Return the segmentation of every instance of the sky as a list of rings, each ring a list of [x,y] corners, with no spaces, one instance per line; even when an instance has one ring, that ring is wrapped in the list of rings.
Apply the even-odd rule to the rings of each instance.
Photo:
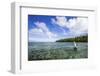
[[[77,37],[78,36],[88,34],[88,18],[84,17],[70,16],[55,16],[47,15],[49,16],[45,15],[28,15],[28,36],[29,42],[55,42],[57,40],[67,38]]]

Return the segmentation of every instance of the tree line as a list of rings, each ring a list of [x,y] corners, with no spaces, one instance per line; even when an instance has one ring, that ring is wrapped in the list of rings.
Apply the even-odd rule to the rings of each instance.
[[[80,36],[73,38],[67,38],[58,40],[55,42],[75,42],[73,41],[78,42],[88,42],[88,35],[84,36]]]

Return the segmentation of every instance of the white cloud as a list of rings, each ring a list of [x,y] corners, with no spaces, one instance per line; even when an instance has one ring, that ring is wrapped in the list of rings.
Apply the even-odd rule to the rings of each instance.
[[[48,29],[47,25],[43,22],[35,22],[34,24],[38,27],[36,28],[30,29],[29,32],[29,41],[45,41],[43,42],[50,41],[55,41],[55,38],[57,35],[53,33]]]
[[[51,19],[53,24],[56,24],[61,27],[63,35],[61,35],[57,33],[56,34],[50,31],[51,30],[47,27],[46,23],[37,21],[38,22],[34,22],[34,23],[36,26],[36,28],[33,28],[29,30],[29,41],[34,41],[39,42],[43,41],[41,42],[53,42],[59,39],[72,37],[80,35],[87,34],[88,30],[88,19],[86,18],[72,18],[68,20],[67,19],[66,17],[62,17],[56,16],[58,17],[54,18]],[[67,31],[63,28],[66,28],[70,30],[68,31]]]
[[[59,25],[61,27],[68,28],[70,31],[65,34],[71,33],[69,34],[73,34],[73,36],[76,35],[74,36],[79,35],[86,34],[88,30],[88,19],[86,18],[72,18],[68,20],[66,19],[68,18],[64,17],[58,16],[58,18],[57,16],[55,20],[53,17],[52,22],[53,23]]]
[[[52,38],[53,37],[57,35],[51,32],[50,31],[47,26],[44,22],[35,22],[34,24],[45,33],[48,37],[48,38]]]
[[[63,27],[65,27],[67,24],[67,19],[65,17],[61,17],[57,16],[56,19],[56,20],[52,18],[53,23],[55,23]]]
[[[48,32],[49,30],[44,22],[35,22],[34,24],[40,29],[44,31],[44,32]]]

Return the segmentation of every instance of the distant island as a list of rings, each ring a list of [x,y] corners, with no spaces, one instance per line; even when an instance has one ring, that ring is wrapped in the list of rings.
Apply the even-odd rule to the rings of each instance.
[[[86,36],[80,36],[73,38],[67,38],[58,40],[55,42],[75,42],[73,41],[78,42],[88,42],[88,35],[84,35]]]

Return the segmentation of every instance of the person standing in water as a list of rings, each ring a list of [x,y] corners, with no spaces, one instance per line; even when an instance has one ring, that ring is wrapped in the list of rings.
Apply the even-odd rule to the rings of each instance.
[[[77,46],[75,40],[74,43],[74,50],[77,51]]]

